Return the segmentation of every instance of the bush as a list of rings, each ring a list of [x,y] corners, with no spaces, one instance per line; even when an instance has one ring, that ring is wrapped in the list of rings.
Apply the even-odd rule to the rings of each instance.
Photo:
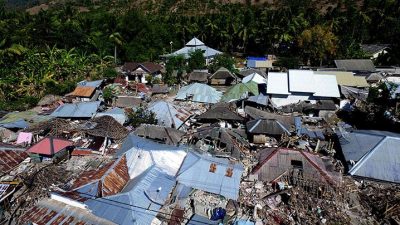
[[[129,122],[130,125],[134,127],[137,127],[141,125],[142,124],[157,124],[157,121],[155,113],[151,111],[146,110],[142,107],[138,107],[134,112],[128,114]]]

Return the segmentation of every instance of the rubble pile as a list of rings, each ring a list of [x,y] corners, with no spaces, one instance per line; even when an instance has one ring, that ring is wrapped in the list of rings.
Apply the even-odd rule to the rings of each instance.
[[[377,221],[384,221],[389,224],[400,224],[400,186],[382,183],[373,183],[375,182],[364,181],[359,187],[360,202],[369,212],[369,213],[375,217]]]
[[[176,87],[159,90],[143,83],[145,67],[151,65],[159,72],[160,66],[153,63],[127,63],[116,81],[86,81],[77,85],[94,85],[89,88],[94,94],[89,96],[68,95],[43,101],[43,107],[35,107],[36,111],[8,113],[0,122],[0,128],[16,137],[8,138],[2,131],[0,147],[0,190],[0,220],[11,224],[21,220],[22,224],[56,224],[60,223],[83,224],[131,224],[133,220],[140,225],[161,224],[227,224],[231,225],[294,224],[400,224],[399,157],[400,134],[373,130],[357,130],[339,119],[341,93],[334,75],[315,73],[310,70],[290,70],[286,73],[274,73],[252,75],[246,79],[255,79],[250,92],[245,88],[248,84],[232,73],[228,87],[225,76],[212,77],[214,87],[196,83],[180,88]],[[103,87],[110,87],[115,95],[105,101],[102,95]],[[306,82],[308,78],[324,83],[324,89],[312,82]]]

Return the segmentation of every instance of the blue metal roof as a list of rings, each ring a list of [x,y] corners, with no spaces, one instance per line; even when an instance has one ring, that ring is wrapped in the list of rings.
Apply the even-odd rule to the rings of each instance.
[[[386,137],[381,141],[370,151],[361,158],[349,172],[352,175],[387,181],[396,183],[400,183],[400,147],[399,149],[400,142],[400,138],[396,137]]]
[[[94,102],[82,102],[70,104],[65,104],[58,107],[58,108],[50,115],[54,117],[69,118],[91,118],[97,111],[101,103],[100,101],[96,101]]]
[[[221,195],[229,199],[237,200],[239,195],[239,189],[241,177],[244,170],[243,165],[239,163],[232,162],[226,159],[212,157],[207,155],[202,155],[193,152],[189,152],[186,157],[177,175],[178,182],[186,186],[212,193]],[[217,166],[215,172],[210,172],[210,167],[213,163]],[[232,169],[232,177],[226,176],[228,169]]]
[[[158,211],[167,199],[168,196],[175,184],[175,180],[174,177],[166,175],[158,167],[151,167],[142,175],[136,179],[130,181],[124,189],[121,194],[110,196],[105,198],[91,199],[85,202],[94,215],[111,221],[117,224],[126,225],[130,224],[144,225],[151,224]]]
[[[267,57],[256,57],[251,56],[247,57],[247,60],[251,60],[264,61],[268,59]]]
[[[306,135],[310,138],[320,139],[321,140],[325,140],[325,137],[322,131],[318,130],[310,130],[303,126],[302,123],[302,118],[300,117],[295,117],[294,120],[295,124],[296,132],[298,136],[305,135]]]
[[[203,216],[196,214],[194,214],[188,222],[187,225],[204,225],[204,224],[214,225],[223,224],[217,221],[213,221]]]
[[[77,86],[81,86],[94,87],[96,88],[100,86],[103,82],[103,80],[88,81],[84,80],[85,81],[81,81],[77,83]]]

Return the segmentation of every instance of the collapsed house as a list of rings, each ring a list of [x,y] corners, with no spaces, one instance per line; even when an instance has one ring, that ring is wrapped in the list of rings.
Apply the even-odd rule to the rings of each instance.
[[[237,84],[238,82],[238,78],[232,73],[227,69],[223,67],[220,68],[214,72],[214,74],[209,77],[210,83],[212,85],[224,85],[229,86],[232,84]]]
[[[181,141],[183,137],[186,133],[182,131],[173,128],[161,126],[145,124],[142,124],[142,125],[135,129],[134,134],[138,135],[138,136],[154,140],[155,141],[159,141],[166,144],[176,146]]]
[[[292,133],[288,130],[290,129],[289,125],[286,125],[279,121],[275,119],[255,119],[257,120],[252,120],[246,123],[246,128],[249,135],[249,141],[256,144],[263,144],[267,143],[267,137],[272,137],[279,138],[283,135],[289,135]]]
[[[152,103],[148,108],[148,110],[154,113],[157,120],[158,125],[178,129],[186,130],[187,126],[186,127],[185,123],[189,118],[191,115],[191,113],[181,107],[177,107],[177,106],[165,101],[159,101]]]
[[[199,115],[196,117],[197,121],[210,123],[219,122],[222,127],[232,127],[235,123],[236,122],[244,121],[244,118],[240,116],[229,108],[229,105],[224,103],[220,103],[213,106],[205,112],[203,114]]]
[[[299,183],[303,182],[301,185],[312,185],[311,182],[315,185],[325,184],[329,186],[337,186],[341,185],[341,174],[337,172],[329,157],[320,157],[319,155],[309,152],[283,148],[268,148],[261,151],[258,165],[255,166],[250,176],[261,181],[269,182],[290,181],[289,185],[299,185]]]
[[[119,152],[117,152],[118,158],[98,169],[84,172],[66,186],[65,191],[61,190],[51,193],[50,199],[41,201],[33,209],[26,212],[19,220],[24,223],[29,222],[42,224],[65,220],[78,222],[82,220],[97,224],[132,224],[132,220],[138,224],[149,225],[157,221],[156,215],[167,199],[176,182],[175,176],[186,154],[183,148],[173,147],[152,142],[130,134],[123,144]],[[67,213],[62,209],[68,209]]]

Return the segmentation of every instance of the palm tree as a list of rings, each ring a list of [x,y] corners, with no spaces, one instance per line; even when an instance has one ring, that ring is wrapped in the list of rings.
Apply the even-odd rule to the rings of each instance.
[[[123,39],[119,32],[116,32],[112,33],[109,37],[109,38],[114,44],[114,63],[117,64],[117,45],[120,46],[122,45],[123,41]]]

